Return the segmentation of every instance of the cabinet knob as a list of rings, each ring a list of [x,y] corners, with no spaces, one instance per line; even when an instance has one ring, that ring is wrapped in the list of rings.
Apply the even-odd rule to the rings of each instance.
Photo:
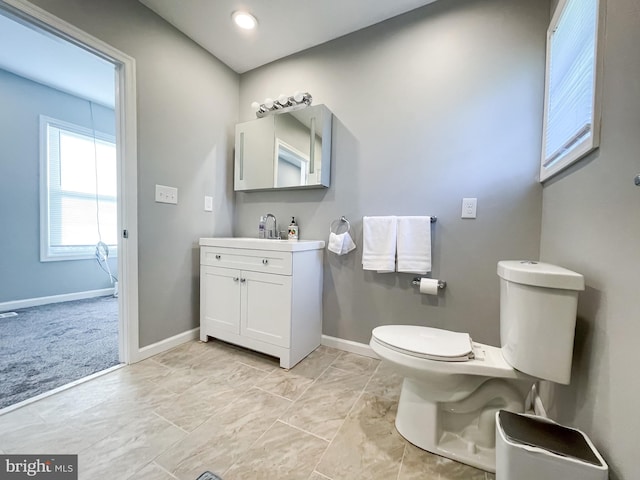
[[[221,259],[221,255],[220,254],[216,254],[215,257],[218,261],[219,260]]]
[[[237,282],[239,279],[239,277],[233,277],[233,280]]]
[[[263,265],[267,265],[268,263],[268,259],[263,259],[262,261]]]
[[[241,283],[245,283],[246,281],[246,279],[245,278],[241,278],[240,281]]]

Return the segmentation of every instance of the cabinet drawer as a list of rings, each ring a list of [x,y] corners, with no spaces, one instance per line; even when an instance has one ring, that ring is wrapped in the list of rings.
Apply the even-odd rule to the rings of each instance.
[[[292,275],[292,254],[289,252],[258,250],[203,246],[201,249],[201,265],[213,266],[225,268],[232,268],[253,271],[286,275]]]

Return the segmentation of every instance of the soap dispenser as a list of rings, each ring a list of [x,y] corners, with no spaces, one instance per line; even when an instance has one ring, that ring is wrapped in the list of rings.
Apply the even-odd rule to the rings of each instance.
[[[258,230],[258,238],[263,239],[267,238],[266,237],[266,218],[265,216],[261,216],[260,218]]]
[[[299,228],[296,222],[294,217],[292,217],[292,219],[291,223],[288,228],[288,239],[291,240],[298,240],[299,238]]]

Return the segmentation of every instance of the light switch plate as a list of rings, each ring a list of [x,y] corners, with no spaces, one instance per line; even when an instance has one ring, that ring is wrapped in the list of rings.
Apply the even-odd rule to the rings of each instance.
[[[156,184],[155,195],[155,201],[161,203],[178,204],[178,190],[177,188],[161,185]]]
[[[205,196],[204,199],[204,210],[209,212],[213,211],[213,197],[209,196]]]
[[[477,210],[477,198],[463,198],[462,203],[462,207],[461,218],[466,218],[475,219]]]

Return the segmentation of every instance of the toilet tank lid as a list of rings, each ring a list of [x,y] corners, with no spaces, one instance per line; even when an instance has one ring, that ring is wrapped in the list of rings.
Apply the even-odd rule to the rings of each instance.
[[[498,263],[497,272],[500,277],[508,281],[521,284],[548,288],[552,288],[579,291],[584,290],[584,277],[580,274],[556,265],[541,262],[524,260],[517,260],[513,261],[501,261]]]

